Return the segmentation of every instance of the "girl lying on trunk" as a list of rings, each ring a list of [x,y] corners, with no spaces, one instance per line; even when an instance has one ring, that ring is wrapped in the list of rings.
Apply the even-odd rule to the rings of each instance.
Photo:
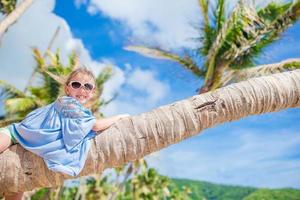
[[[61,172],[73,176],[77,176],[84,166],[85,162],[90,146],[90,139],[94,138],[99,131],[106,129],[118,120],[129,115],[119,115],[108,118],[95,119],[91,111],[84,107],[85,103],[92,98],[95,92],[95,78],[92,72],[86,68],[78,68],[69,75],[64,87],[66,96],[59,97],[56,101],[46,106],[37,109],[28,114],[22,122],[18,123],[14,123],[6,127],[0,129],[0,153],[7,149],[11,145],[18,143],[28,150],[38,155],[43,158],[48,168],[56,172]],[[20,193],[5,199],[20,199],[23,194]]]

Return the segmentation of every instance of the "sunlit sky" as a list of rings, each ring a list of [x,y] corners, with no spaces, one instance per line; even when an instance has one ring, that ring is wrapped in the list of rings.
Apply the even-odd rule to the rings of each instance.
[[[179,65],[169,61],[151,59],[123,49],[124,46],[141,44],[155,46],[160,46],[166,49],[178,52],[184,48],[192,48],[202,45],[192,38],[200,37],[196,27],[201,22],[200,11],[195,0],[82,0],[68,1],[40,0],[35,2],[19,21],[10,28],[1,41],[0,54],[0,63],[1,69],[0,80],[4,80],[23,89],[35,65],[31,50],[32,47],[38,47],[42,52],[46,49],[57,27],[61,28],[59,33],[52,46],[52,50],[60,49],[62,59],[66,63],[67,57],[74,48],[79,53],[81,62],[90,67],[98,74],[104,66],[110,65],[114,66],[114,77],[106,83],[103,98],[107,100],[118,93],[117,98],[106,107],[102,109],[106,116],[123,113],[138,114],[152,109],[196,94],[196,89],[200,87],[202,82]],[[198,135],[160,151],[147,156],[150,166],[155,168],[162,174],[172,177],[202,180],[219,183],[260,187],[289,187],[300,188],[300,153],[299,149],[300,141],[300,109],[289,109],[281,112],[249,117],[239,121],[223,124],[205,131]],[[282,38],[264,50],[264,54],[256,59],[259,64],[278,62],[288,58],[300,57],[300,31],[300,23],[298,22],[284,33]],[[268,1],[257,2],[257,4],[262,4]],[[232,3],[227,7],[232,9]],[[35,82],[40,82],[36,77]],[[1,112],[4,113],[2,105]]]

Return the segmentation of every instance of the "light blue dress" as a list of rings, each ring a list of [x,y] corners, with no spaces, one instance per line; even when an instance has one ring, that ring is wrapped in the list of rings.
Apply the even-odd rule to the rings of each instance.
[[[90,146],[90,139],[95,137],[96,133],[92,129],[93,126],[96,120],[91,111],[85,108],[75,98],[64,96],[59,98],[54,102],[46,106],[37,109],[28,114],[24,120],[19,123],[15,123],[9,126],[11,132],[17,141],[26,149],[43,158],[48,168],[56,172],[60,172],[74,176],[78,175],[84,166],[85,162]]]

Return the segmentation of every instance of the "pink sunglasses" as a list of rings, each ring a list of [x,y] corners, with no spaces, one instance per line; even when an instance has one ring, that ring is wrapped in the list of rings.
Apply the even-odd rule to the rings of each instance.
[[[86,90],[89,91],[93,90],[95,86],[94,85],[90,83],[86,83],[82,84],[81,82],[76,81],[72,81],[68,84],[74,89],[78,89],[82,87]]]

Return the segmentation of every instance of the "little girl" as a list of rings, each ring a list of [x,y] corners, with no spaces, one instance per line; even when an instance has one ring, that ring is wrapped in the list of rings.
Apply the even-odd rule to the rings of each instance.
[[[28,114],[23,121],[19,123],[15,123],[0,129],[0,153],[7,149],[10,145],[18,143],[28,150],[38,155],[43,158],[48,168],[56,172],[60,172],[74,176],[78,175],[84,166],[85,160],[90,147],[90,139],[94,138],[96,134],[108,127],[118,120],[129,115],[119,115],[108,118],[97,119],[92,115],[91,111],[85,108],[84,105],[88,100],[92,98],[95,92],[95,78],[92,72],[85,68],[81,67],[72,72],[69,76],[64,87],[66,96],[59,97],[56,101],[46,106],[37,109]]]

